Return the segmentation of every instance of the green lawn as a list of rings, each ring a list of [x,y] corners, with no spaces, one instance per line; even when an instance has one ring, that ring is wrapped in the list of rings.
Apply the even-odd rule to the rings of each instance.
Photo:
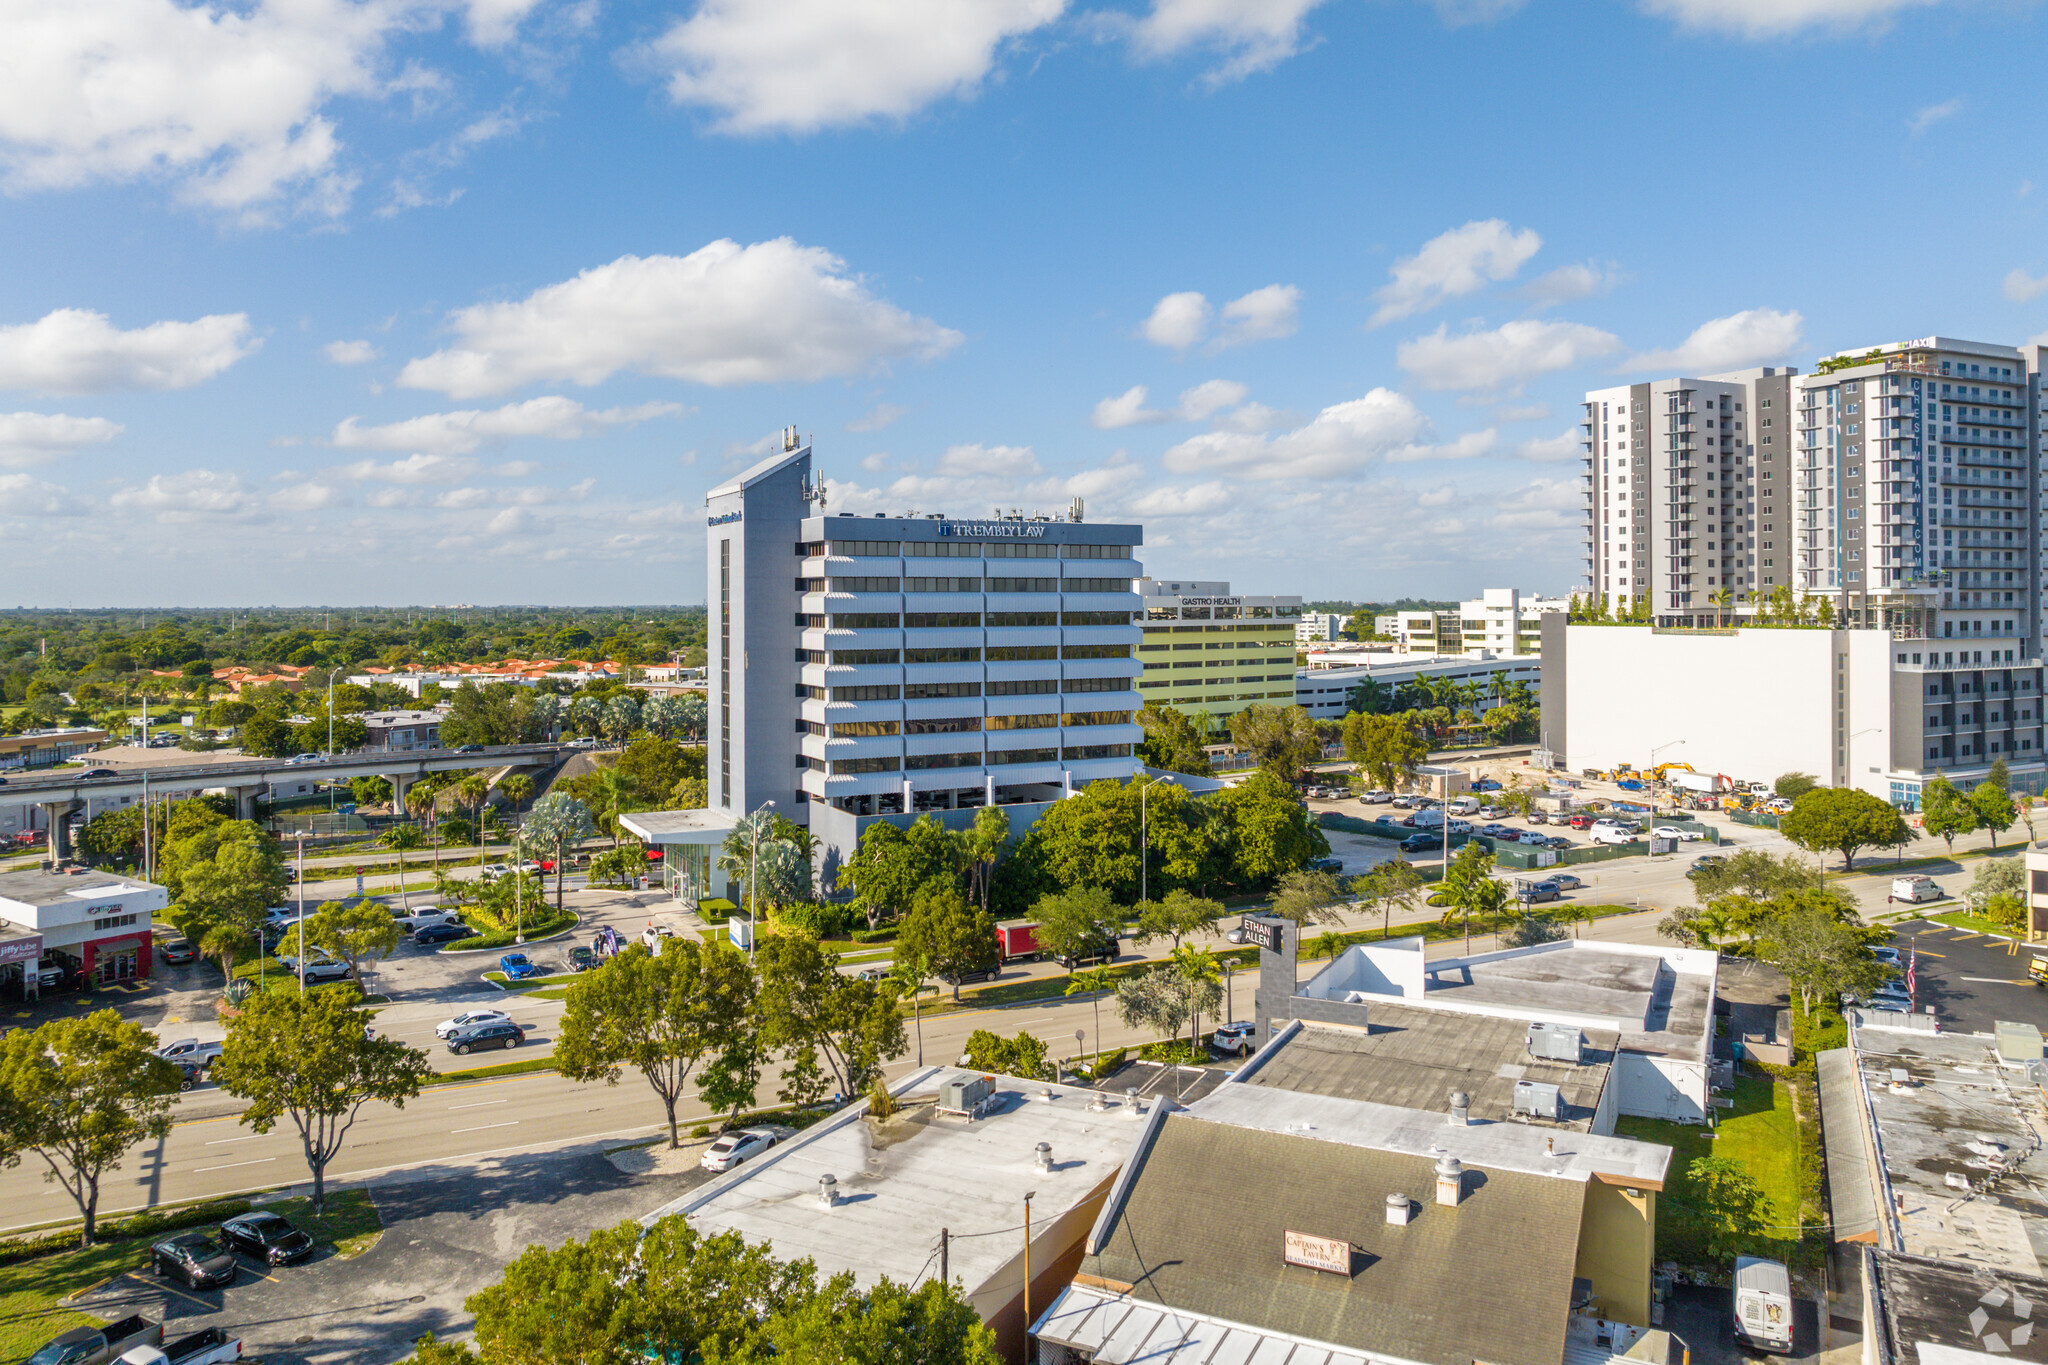
[[[497,1077],[532,1073],[552,1070],[555,1062],[551,1055],[529,1057],[518,1061],[441,1073],[425,1083],[430,1086],[470,1082]]]
[[[1690,1164],[1705,1156],[1720,1156],[1740,1164],[1763,1189],[1776,1230],[1754,1249],[1761,1254],[1786,1261],[1797,1239],[1793,1233],[1799,1223],[1798,1127],[1789,1086],[1768,1076],[1744,1075],[1736,1081],[1734,1109],[1720,1111],[1717,1129],[1625,1116],[1617,1121],[1617,1135],[1668,1145],[1674,1152],[1659,1210],[1655,1259],[1695,1265],[1705,1262],[1698,1219],[1687,1205]]]
[[[147,1238],[104,1243],[86,1251],[75,1250],[0,1267],[0,1358],[19,1361],[50,1339],[73,1328],[102,1321],[64,1308],[56,1301],[114,1276],[146,1265],[149,1245]]]
[[[1980,933],[2007,937],[2011,937],[2011,929],[1965,911],[1951,911],[1924,917],[1933,921]]]
[[[312,1215],[310,1198],[300,1197],[276,1201],[263,1206],[267,1211],[276,1212],[310,1235],[317,1244],[332,1246],[340,1258],[347,1259],[361,1255],[377,1243],[383,1229],[381,1216],[367,1189],[348,1189],[328,1192],[324,1216]]]

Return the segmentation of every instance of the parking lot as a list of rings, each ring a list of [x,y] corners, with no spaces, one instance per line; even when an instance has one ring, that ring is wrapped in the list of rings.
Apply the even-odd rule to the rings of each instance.
[[[382,1237],[367,1253],[348,1261],[325,1252],[301,1265],[263,1269],[246,1259],[234,1285],[196,1292],[140,1274],[120,1276],[83,1298],[77,1308],[110,1321],[137,1312],[166,1322],[166,1338],[217,1326],[243,1339],[245,1356],[280,1365],[310,1365],[314,1362],[380,1362],[403,1359],[421,1334],[467,1331],[463,1299],[499,1279],[506,1264],[533,1242],[552,1246],[645,1213],[711,1177],[694,1167],[680,1174],[631,1174],[597,1148],[507,1157],[401,1172],[370,1186],[386,1227]]]
[[[1992,1033],[1999,1021],[2030,1022],[2048,1033],[2048,989],[2033,984],[2026,973],[2034,952],[2022,945],[2015,954],[2009,941],[1923,919],[1909,919],[1893,927],[1893,941],[1903,956],[1915,959],[1915,1005],[1922,1009],[1933,1006],[1945,1032]]]

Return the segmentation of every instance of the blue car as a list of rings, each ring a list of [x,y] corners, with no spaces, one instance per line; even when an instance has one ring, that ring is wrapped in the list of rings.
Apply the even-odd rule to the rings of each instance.
[[[543,976],[545,972],[541,966],[533,962],[523,953],[512,953],[501,956],[500,967],[509,981],[516,981]]]

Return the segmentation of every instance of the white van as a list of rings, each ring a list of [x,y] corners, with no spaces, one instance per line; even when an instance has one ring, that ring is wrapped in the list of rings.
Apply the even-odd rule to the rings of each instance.
[[[1738,1340],[1756,1351],[1790,1355],[1793,1351],[1793,1312],[1788,1271],[1783,1263],[1747,1256],[1737,1256],[1735,1272],[1734,1333]]]
[[[1917,903],[1941,899],[1947,894],[1930,877],[1923,875],[1906,875],[1893,878],[1888,903],[1898,902]]]
[[[1633,826],[1622,825],[1617,823],[1597,823],[1588,831],[1590,840],[1595,843],[1610,845],[1617,845],[1633,842],[1639,837]]]
[[[1475,796],[1467,795],[1461,795],[1451,800],[1448,807],[1452,814],[1460,816],[1469,816],[1476,815],[1481,807],[1481,803]]]

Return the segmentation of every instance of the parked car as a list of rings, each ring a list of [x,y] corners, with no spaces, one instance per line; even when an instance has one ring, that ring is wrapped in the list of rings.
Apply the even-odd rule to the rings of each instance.
[[[339,982],[352,979],[355,975],[353,967],[345,961],[308,961],[305,966],[302,979],[308,984]]]
[[[572,972],[582,972],[594,969],[599,964],[599,960],[591,947],[579,945],[569,949],[567,956],[567,964]]]
[[[1568,823],[1571,828],[1579,830],[1587,830],[1593,825],[1593,817],[1583,813],[1572,815],[1569,819]]]
[[[1592,841],[1599,844],[1616,845],[1635,841],[1638,836],[1633,827],[1613,824],[1595,825],[1589,832]]]
[[[163,1341],[162,1325],[156,1321],[137,1315],[103,1327],[87,1326],[72,1329],[45,1343],[27,1358],[27,1365],[94,1365],[111,1360],[127,1350],[158,1345]]]
[[[159,946],[161,955],[166,963],[182,963],[196,960],[197,954],[196,947],[188,940],[184,938],[162,940]]]
[[[1332,856],[1311,858],[1306,865],[1307,870],[1332,873],[1341,873],[1343,869],[1342,859]]]
[[[394,915],[394,920],[403,931],[411,933],[428,924],[454,922],[459,918],[457,911],[436,905],[425,905]]]
[[[1441,836],[1431,833],[1410,835],[1402,840],[1399,845],[1402,852],[1410,853],[1426,852],[1442,848],[1443,842]]]
[[[173,1042],[157,1050],[155,1055],[175,1063],[191,1063],[203,1069],[210,1067],[222,1054],[223,1044],[217,1041],[204,1042],[194,1039],[186,1039]]]
[[[1514,892],[1517,902],[1526,905],[1561,900],[1563,889],[1555,880],[1546,879],[1538,882],[1517,884]]]
[[[1572,848],[1573,844],[1568,838],[1553,835],[1545,837],[1544,846],[1556,850],[1564,850]]]
[[[1531,825],[1545,825],[1551,822],[1552,817],[1542,811],[1532,810],[1526,816],[1527,822]],[[1558,823],[1564,823],[1561,819]]]
[[[217,1233],[202,1230],[182,1233],[153,1244],[151,1252],[152,1271],[158,1276],[175,1276],[195,1290],[227,1285],[236,1279],[237,1263]]]
[[[1703,836],[1699,831],[1667,825],[1654,827],[1651,832],[1652,837],[1667,838],[1682,842],[1699,841]]]
[[[519,981],[545,976],[546,972],[540,965],[534,962],[523,952],[501,955],[499,966],[509,981]]]
[[[229,1336],[222,1328],[208,1328],[162,1345],[143,1345],[132,1348],[119,1356],[119,1365],[234,1365],[242,1359],[242,1340]]]
[[[510,1017],[505,1011],[494,1009],[473,1009],[461,1013],[435,1026],[436,1037],[445,1040],[458,1031],[488,1023],[511,1022]]]
[[[1359,798],[1362,804],[1385,804],[1393,800],[1393,794],[1383,790],[1373,790],[1363,793]]]
[[[712,1172],[725,1172],[767,1150],[792,1131],[779,1125],[762,1125],[724,1134],[711,1144],[700,1160],[701,1167]]]
[[[508,875],[512,870],[510,866],[504,863],[491,863],[481,868],[478,875],[480,880],[493,881],[502,876]]]
[[[954,975],[943,975],[938,978],[948,986],[998,980],[1000,975],[999,965],[966,969]]]
[[[1887,945],[1876,945],[1869,949],[1871,956],[1880,962],[1895,967],[1903,967],[1903,960],[1902,955],[1897,948]]]
[[[1490,820],[1496,820],[1510,813],[1506,808],[1490,804],[1481,806],[1475,813],[1479,818]]]
[[[524,1041],[525,1031],[519,1024],[506,1021],[474,1025],[454,1032],[446,1040],[449,1052],[464,1056],[473,1051],[495,1048],[505,1049],[517,1047]]]
[[[1471,790],[1475,792],[1488,792],[1502,790],[1502,784],[1496,780],[1488,779],[1481,779],[1471,783]]]
[[[311,1257],[315,1248],[312,1238],[278,1213],[258,1210],[234,1217],[222,1223],[221,1238],[227,1246],[273,1265],[289,1264]]]
[[[1395,808],[1406,809],[1413,809],[1416,805],[1416,798],[1406,795],[1393,795],[1390,802]]]
[[[426,925],[415,932],[412,939],[415,943],[425,946],[438,945],[478,935],[478,931],[465,923],[439,923]]]
[[[1219,1026],[1211,1035],[1208,1044],[1210,1050],[1220,1055],[1248,1056],[1255,1048],[1256,1024],[1252,1021],[1238,1021]]]

